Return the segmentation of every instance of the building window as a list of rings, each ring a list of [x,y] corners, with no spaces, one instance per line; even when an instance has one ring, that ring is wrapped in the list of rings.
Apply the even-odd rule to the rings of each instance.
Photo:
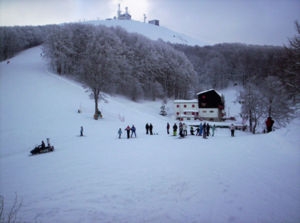
[[[178,115],[176,116],[179,116],[179,112],[175,113]]]
[[[184,112],[184,115],[186,115],[186,112]]]
[[[184,108],[188,107],[186,106],[188,105],[184,105]]]
[[[214,113],[214,111],[212,110],[210,110],[210,113]]]
[[[181,105],[177,105],[177,108],[181,107],[179,106]]]
[[[195,106],[193,103],[192,105],[193,109]]]

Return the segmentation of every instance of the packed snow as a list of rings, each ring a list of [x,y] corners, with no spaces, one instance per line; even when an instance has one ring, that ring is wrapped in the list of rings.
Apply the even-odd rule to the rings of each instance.
[[[17,217],[20,222],[39,222],[43,223],[64,222],[82,223],[99,222],[129,222],[133,223],[146,222],[194,222],[217,223],[229,222],[258,223],[295,223],[300,221],[300,120],[299,116],[286,127],[267,134],[252,135],[246,132],[236,131],[236,137],[230,137],[229,129],[217,129],[214,137],[203,138],[189,135],[182,139],[177,136],[168,135],[166,131],[166,123],[175,124],[172,101],[167,104],[169,116],[164,117],[159,115],[161,101],[145,101],[133,102],[121,96],[105,95],[99,104],[104,118],[97,121],[93,119],[94,103],[89,94],[80,84],[47,71],[47,64],[40,55],[41,48],[37,47],[25,51],[13,58],[0,64],[0,193],[4,198],[6,213],[12,205],[16,194],[23,203]],[[54,152],[33,156],[29,155],[32,148],[48,137],[55,148]],[[126,126],[135,124],[137,131],[137,138],[127,139],[124,130]],[[224,97],[228,105],[232,104],[230,112],[235,115],[233,90]],[[146,135],[144,125],[148,122],[154,125],[154,135]],[[117,132],[120,127],[123,131],[122,139],[118,139]],[[79,137],[81,125],[84,127],[84,137]],[[83,113],[76,113],[80,107]]]
[[[110,20],[100,20],[88,21],[84,22],[87,23],[97,25],[103,25],[109,27],[121,27],[130,33],[137,33],[145,36],[152,40],[156,40],[161,39],[165,41],[166,42],[188,45],[193,46],[197,45],[200,46],[207,45],[209,44],[205,42],[195,38],[190,37],[184,34],[176,32],[167,28],[163,26],[159,26],[147,23],[145,23],[133,20],[122,20],[112,19]]]

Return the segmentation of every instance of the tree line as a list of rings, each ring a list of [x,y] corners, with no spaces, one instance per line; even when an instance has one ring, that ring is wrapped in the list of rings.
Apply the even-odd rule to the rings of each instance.
[[[46,36],[47,30],[50,26],[16,26],[12,27],[0,27],[0,61],[3,61],[8,59],[12,57],[17,54],[17,53],[29,48],[40,45],[43,43]]]
[[[193,66],[184,53],[176,50],[168,44],[160,40],[156,41],[152,41],[141,35],[137,34],[130,34],[120,27],[113,28],[109,27],[75,23],[52,27],[53,29],[46,39],[43,45],[44,51],[44,55],[50,59],[51,68],[58,74],[71,75],[86,84],[91,90],[95,100],[95,112],[97,112],[97,103],[100,92],[115,93],[124,95],[134,100],[145,98],[152,99],[167,97],[184,98],[192,97],[191,92],[194,92],[197,85],[195,82],[196,76]]]
[[[261,46],[236,43],[230,44],[219,44],[211,46],[191,46],[166,43],[161,40],[153,41],[141,35],[127,32],[120,27],[110,28],[101,25],[97,26],[79,23],[36,27],[0,27],[1,35],[0,58],[4,61],[19,51],[43,43],[44,55],[49,59],[50,67],[53,71],[61,75],[71,75],[90,88],[95,100],[95,112],[97,112],[98,101],[100,92],[122,94],[134,100],[142,99],[171,98],[189,99],[195,97],[195,93],[210,88],[214,88],[218,90],[234,85],[243,86],[239,97],[242,104],[241,116],[248,120],[251,131],[255,132],[257,124],[262,121],[262,117],[271,116],[283,124],[290,118],[292,112],[299,103],[299,57],[300,53],[299,40],[299,24],[295,22],[297,35],[291,39],[289,46]]]
[[[254,133],[257,131],[257,126],[264,124],[265,117],[273,117],[277,122],[277,126],[283,126],[292,118],[295,111],[300,109],[300,32],[299,23],[295,22],[297,34],[289,40],[289,46],[262,46],[241,44],[237,43],[231,44],[219,44],[212,46],[199,47],[199,46],[174,45],[174,48],[185,53],[193,65],[197,75],[199,86],[202,90],[210,88],[221,89],[235,85],[241,86],[239,100],[242,105],[241,117],[248,122],[250,131]]]

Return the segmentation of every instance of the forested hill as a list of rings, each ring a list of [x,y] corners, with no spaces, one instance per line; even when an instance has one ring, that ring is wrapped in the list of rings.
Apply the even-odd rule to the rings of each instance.
[[[194,45],[168,43],[162,40],[152,40],[138,33],[130,33],[118,26],[106,27],[108,26],[80,23],[56,25],[37,27],[1,27],[1,60],[7,59],[19,50],[42,44],[44,49],[44,56],[48,59],[51,70],[60,75],[71,75],[79,80],[92,90],[96,101],[101,91],[125,95],[134,100],[142,99],[171,98],[177,98],[186,99],[195,97],[196,92],[210,88],[221,89],[231,85],[241,85],[245,90],[241,94],[241,101],[245,102],[243,115],[248,116],[253,113],[253,109],[260,108],[253,118],[258,120],[263,115],[283,116],[282,119],[288,118],[294,105],[299,105],[300,65],[299,67],[300,33],[299,23],[296,23],[297,34],[287,47],[246,45],[241,43],[235,44],[220,44],[212,46],[192,46]]]
[[[0,27],[0,61],[2,61],[12,57],[17,53],[23,50],[42,44],[49,33],[51,33],[52,29],[58,25],[44,25],[45,26],[24,26],[4,27]],[[171,30],[166,27],[153,25],[148,23],[143,23],[138,21],[130,20],[96,20],[94,21],[88,21],[77,23],[78,24],[91,24],[96,26],[103,25],[107,27],[120,27],[130,33],[137,33],[142,35],[152,40],[156,40],[160,39],[166,42],[184,44],[193,46],[196,45],[202,46],[206,44],[203,41],[192,38],[184,34]],[[67,26],[71,24],[69,23],[59,25],[60,26]]]

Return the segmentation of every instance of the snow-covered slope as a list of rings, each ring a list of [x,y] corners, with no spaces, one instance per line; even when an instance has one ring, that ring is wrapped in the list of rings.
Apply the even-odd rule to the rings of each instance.
[[[133,20],[119,20],[113,19],[111,20],[102,20],[88,21],[85,23],[95,24],[95,25],[99,24],[104,25],[109,27],[116,26],[114,27],[119,26],[131,33],[138,33],[143,35],[149,38],[149,39],[156,40],[161,39],[165,41],[166,42],[182,44],[189,45],[193,46],[196,45],[200,46],[207,45],[205,42],[190,37],[184,34],[179,33],[162,26],[157,26],[152,24],[146,23],[141,22]]]
[[[163,117],[158,115],[160,102],[133,102],[121,97],[105,96],[105,101],[101,101],[101,109],[105,118],[97,121],[93,120],[93,102],[83,88],[76,83],[48,72],[45,63],[40,56],[40,48],[32,48],[11,59],[9,64],[0,63],[0,194],[5,198],[5,209],[13,203],[15,193],[22,202],[18,217],[19,222],[40,222],[44,223],[61,222],[87,223],[92,222],[194,222],[221,223],[226,222],[261,223],[298,222],[300,218],[300,144],[299,135],[300,118],[295,119],[288,127],[269,134],[252,135],[238,131],[232,139],[227,129],[217,129],[215,136],[206,139],[196,136],[189,136],[183,139],[167,135],[165,128],[167,122],[174,123],[173,117]],[[35,156],[28,156],[31,148],[49,136],[56,152]],[[117,138],[117,130],[133,124],[137,127],[137,138],[126,139],[124,132],[121,140]],[[144,129],[146,122],[153,123],[155,135],[146,135]],[[85,137],[78,137],[81,124],[84,128]],[[83,112],[77,113],[79,106]],[[225,99],[230,102],[235,99]]]

